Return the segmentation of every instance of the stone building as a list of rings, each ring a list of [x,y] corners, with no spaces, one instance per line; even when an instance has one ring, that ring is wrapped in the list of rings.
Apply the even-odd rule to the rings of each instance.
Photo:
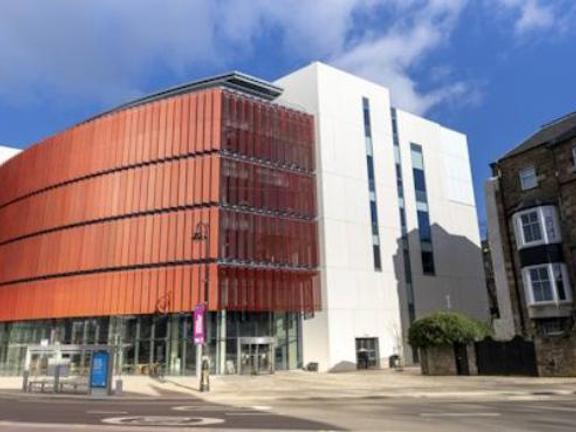
[[[492,177],[486,183],[486,199],[489,228],[489,237],[500,316],[494,324],[497,337],[505,339],[518,334],[535,341],[540,375],[576,375],[576,332],[574,326],[574,283],[576,279],[576,112],[542,126],[536,133],[492,164]]]

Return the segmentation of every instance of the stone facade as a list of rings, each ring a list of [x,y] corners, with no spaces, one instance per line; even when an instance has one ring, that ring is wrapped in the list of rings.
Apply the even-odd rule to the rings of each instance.
[[[576,376],[576,337],[572,334],[567,334],[553,337],[539,336],[535,337],[535,346],[537,354],[538,370],[540,376],[562,376],[571,377]]]
[[[505,289],[510,301],[514,333],[535,341],[540,375],[545,376],[576,376],[576,334],[573,326],[574,320],[573,303],[567,302],[543,305],[527,303],[528,296],[521,270],[528,266],[519,249],[512,220],[514,214],[522,210],[543,206],[554,206],[557,212],[562,240],[557,247],[557,255],[561,257],[567,269],[572,299],[576,298],[574,287],[576,283],[576,162],[573,157],[576,146],[576,113],[559,122],[544,128],[528,140],[532,145],[523,144],[492,165],[495,186],[486,189],[494,194],[497,210],[497,220],[489,220],[489,231],[499,231],[502,263],[494,263],[494,268],[505,269],[508,285]],[[523,168],[535,166],[538,186],[527,190],[522,190],[519,173]],[[543,264],[556,262],[548,254],[544,259]],[[538,144],[538,134],[547,138]],[[562,129],[563,122],[569,126]],[[494,224],[498,224],[498,230],[494,229]]]

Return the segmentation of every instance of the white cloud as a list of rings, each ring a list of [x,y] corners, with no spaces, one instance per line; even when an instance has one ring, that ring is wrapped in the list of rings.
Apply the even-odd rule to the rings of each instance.
[[[514,32],[517,36],[522,37],[533,34],[537,31],[543,31],[555,26],[559,30],[564,24],[564,19],[569,11],[574,7],[573,0],[496,0],[491,2],[501,6],[504,11],[512,15]]]
[[[56,0],[46,1],[20,0],[16,2],[0,0],[2,4],[0,20],[0,98],[14,101],[24,98],[80,98],[112,100],[140,93],[140,86],[148,78],[153,67],[164,67],[177,72],[193,64],[196,60],[216,62],[212,10],[211,0],[172,0],[169,5],[164,1],[150,0],[145,3],[131,0],[101,0],[94,2],[71,0]]]
[[[454,98],[462,101],[475,95],[469,83],[451,79],[451,73],[440,75],[426,83],[432,88],[424,89],[415,79],[415,69],[448,43],[464,8],[473,3],[468,0],[117,0],[82,1],[75,0],[0,0],[0,103],[28,103],[38,99],[52,103],[89,100],[107,104],[142,93],[159,72],[169,72],[176,82],[188,79],[198,68],[220,70],[232,69],[237,59],[268,55],[258,51],[263,41],[274,37],[273,46],[294,63],[320,59],[391,87],[394,100],[401,107],[420,113]],[[497,3],[515,17],[517,32],[546,28],[550,24],[552,9],[538,0],[482,0]]]
[[[418,91],[417,84],[410,76],[410,69],[418,65],[432,52],[447,41],[466,2],[462,0],[432,0],[423,5],[422,2],[405,2],[400,15],[408,18],[400,18],[386,31],[380,34],[369,34],[333,57],[333,62],[337,65],[367,78],[383,84],[393,89],[392,94],[393,102],[403,108],[421,114],[441,102],[456,96],[462,96],[466,91],[466,85],[461,82],[452,82],[427,92]]]

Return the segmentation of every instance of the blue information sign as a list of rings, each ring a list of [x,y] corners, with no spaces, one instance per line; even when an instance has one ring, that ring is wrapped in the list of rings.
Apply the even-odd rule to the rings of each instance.
[[[109,353],[106,351],[98,351],[93,353],[92,364],[90,376],[90,388],[107,388],[108,383],[109,363]]]

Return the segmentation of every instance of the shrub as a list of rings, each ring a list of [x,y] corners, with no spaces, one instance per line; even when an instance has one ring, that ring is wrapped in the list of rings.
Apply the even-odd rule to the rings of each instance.
[[[469,318],[462,314],[449,312],[439,312],[417,320],[411,326],[409,330],[409,342],[412,347],[417,348],[423,348],[431,346],[446,345],[451,345],[455,343],[467,343],[482,339],[490,335],[491,331],[488,325],[482,322],[476,321]]]

